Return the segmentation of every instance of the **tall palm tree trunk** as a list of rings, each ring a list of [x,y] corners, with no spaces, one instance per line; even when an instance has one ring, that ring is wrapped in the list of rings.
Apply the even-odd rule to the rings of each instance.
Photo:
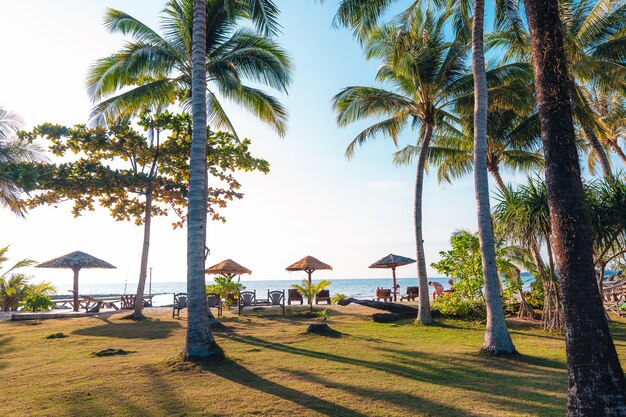
[[[564,308],[569,386],[567,408],[567,416],[626,416],[626,381],[611,337],[599,292],[595,280],[590,226],[587,218],[572,116],[572,106],[568,92],[568,68],[563,43],[562,24],[560,20],[558,0],[524,0],[527,18],[530,30],[535,83],[545,161],[545,174],[553,236],[553,246]]]
[[[489,174],[490,172],[499,190],[503,193],[507,192],[506,186],[501,176],[498,166],[494,166],[488,166]]]
[[[416,173],[414,212],[417,262],[417,270],[419,290],[419,307],[417,321],[423,324],[428,324],[432,323],[432,316],[430,308],[429,291],[424,248],[422,228],[422,204],[424,172],[425,164],[429,146],[432,138],[433,124],[433,120],[425,120],[425,131],[418,158]]]
[[[151,188],[149,187],[146,192],[146,205],[144,223],[144,233],[140,269],[139,280],[137,288],[134,309],[134,311],[131,317],[136,320],[143,319],[144,317],[142,312],[143,308],[143,300],[147,275],[151,227],[151,215],[152,201],[153,197]]]
[[[204,270],[205,262],[207,201],[206,197],[207,181],[206,165],[207,157],[206,67],[206,0],[194,0],[193,17],[192,66],[192,114],[193,120],[192,143],[190,155],[190,169],[188,215],[187,258],[188,325],[184,355],[187,359],[196,359],[214,357],[221,357],[222,353],[215,341],[209,326],[209,322]]]
[[[484,0],[474,0],[474,14],[472,26],[472,65],[474,80],[474,165],[475,187],[478,216],[478,227],[484,279],[484,293],[487,312],[487,320],[486,329],[482,351],[491,354],[501,354],[514,353],[515,349],[507,329],[500,291],[500,282],[496,268],[495,248],[490,209],[487,164],[487,119],[488,97],[483,42],[484,8]]]

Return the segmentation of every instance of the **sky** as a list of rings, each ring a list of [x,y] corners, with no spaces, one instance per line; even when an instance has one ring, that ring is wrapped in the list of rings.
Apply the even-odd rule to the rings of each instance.
[[[326,279],[387,277],[384,271],[367,269],[370,264],[389,253],[415,257],[413,210],[414,166],[396,168],[390,161],[396,146],[384,137],[366,144],[350,162],[343,157],[346,146],[367,123],[337,128],[330,98],[348,85],[372,85],[378,62],[366,62],[361,49],[348,30],[332,28],[336,2],[277,0],[283,32],[279,40],[296,65],[289,95],[275,94],[289,110],[289,132],[281,139],[273,131],[236,106],[226,106],[240,136],[252,139],[252,153],[271,162],[270,174],[238,174],[245,197],[223,210],[227,223],[212,222],[208,228],[209,266],[231,257],[254,272],[248,279],[297,279],[303,274],[285,272],[286,266],[309,254],[333,266],[333,271],[319,271],[315,276]],[[72,125],[86,122],[92,105],[84,87],[87,71],[91,63],[120,49],[125,39],[106,32],[101,23],[106,7],[121,9],[154,28],[159,28],[159,13],[165,1],[149,0],[66,0],[61,2],[23,0],[3,3],[0,15],[0,36],[3,40],[3,63],[0,67],[0,105],[23,116],[26,130],[44,122]],[[21,220],[6,210],[0,211],[1,245],[11,245],[10,260],[29,258],[42,262],[78,249],[117,265],[117,270],[88,270],[80,276],[95,282],[137,282],[143,230],[132,223],[114,221],[103,208],[74,219],[66,202],[56,207],[38,207]],[[424,216],[423,229],[427,264],[438,261],[438,252],[449,248],[449,237],[457,228],[476,229],[476,215],[472,176],[441,186],[432,170],[424,185]],[[153,282],[184,281],[186,276],[186,230],[172,230],[170,219],[158,218],[153,221],[149,266],[153,269]],[[45,280],[65,289],[71,285],[71,270],[29,269],[34,282]],[[416,277],[415,265],[398,269],[398,277]],[[416,142],[416,131],[403,134],[400,145]],[[429,275],[439,275],[429,266]]]

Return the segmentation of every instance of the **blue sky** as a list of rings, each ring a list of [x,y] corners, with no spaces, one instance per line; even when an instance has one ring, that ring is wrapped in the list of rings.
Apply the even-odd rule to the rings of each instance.
[[[332,96],[347,85],[372,85],[377,63],[365,61],[360,47],[348,30],[333,29],[334,1],[322,6],[312,1],[278,0],[284,29],[280,41],[295,63],[294,80],[288,96],[278,95],[291,113],[289,131],[284,139],[237,107],[227,106],[241,136],[252,138],[254,154],[271,162],[271,174],[239,174],[246,197],[226,208],[227,224],[211,223],[207,243],[212,250],[208,265],[230,257],[253,270],[252,279],[298,278],[284,270],[286,266],[308,254],[332,265],[335,271],[321,272],[317,278],[379,277],[387,275],[366,266],[389,253],[414,257],[413,198],[414,167],[393,167],[390,158],[396,147],[384,137],[363,147],[350,162],[343,157],[344,148],[366,123],[338,130],[330,103]],[[101,22],[105,7],[119,8],[158,28],[158,15],[165,2],[153,0],[107,0],[50,2],[41,0],[24,0],[4,4],[0,16],[0,34],[5,42],[0,77],[0,105],[19,113],[26,121],[26,129],[45,121],[67,124],[84,123],[92,106],[83,87],[87,69],[95,60],[119,49],[124,39],[106,33]],[[44,207],[33,210],[24,221],[3,210],[0,214],[3,230],[1,245],[11,244],[11,259],[28,257],[43,261],[80,249],[115,264],[117,271],[89,271],[84,278],[96,281],[137,281],[142,230],[132,224],[114,222],[103,209],[74,220],[66,203],[57,208]],[[447,249],[449,235],[458,228],[475,229],[475,203],[471,176],[447,186],[437,184],[433,171],[424,185],[424,233],[428,265],[438,260],[438,251]],[[171,229],[168,219],[158,219],[154,222],[150,261],[155,281],[183,281],[185,277],[185,231]],[[70,284],[70,271],[32,269],[36,281],[47,279],[64,288]],[[397,271],[400,277],[416,277],[415,267],[409,266]],[[407,132],[400,144],[414,143],[416,133]]]

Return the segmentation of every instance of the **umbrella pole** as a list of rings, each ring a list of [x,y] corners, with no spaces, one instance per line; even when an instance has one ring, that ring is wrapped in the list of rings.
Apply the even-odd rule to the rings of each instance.
[[[78,312],[79,310],[78,280],[79,274],[79,268],[72,268],[74,273],[73,286],[73,311]]]
[[[393,297],[395,303],[397,300],[397,296],[396,277],[396,269],[394,265],[391,269],[392,269],[393,283]]]

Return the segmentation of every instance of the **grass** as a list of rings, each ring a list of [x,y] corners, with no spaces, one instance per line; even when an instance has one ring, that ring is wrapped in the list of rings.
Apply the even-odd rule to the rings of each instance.
[[[172,319],[170,310],[149,310],[150,320],[135,322],[121,319],[122,315],[42,321],[36,325],[26,322],[0,322],[0,371],[3,375],[0,387],[0,415],[62,416],[283,416],[562,416],[565,404],[566,369],[563,337],[547,334],[527,324],[511,323],[512,336],[521,355],[507,358],[478,356],[484,330],[483,325],[463,321],[441,320],[429,327],[415,325],[411,320],[387,324],[374,323],[368,317],[374,311],[357,305],[334,309],[330,324],[342,336],[332,338],[304,333],[311,320],[292,312],[285,317],[267,312],[250,312],[241,317],[227,313],[223,321],[228,328],[215,334],[217,341],[227,354],[226,361],[202,366],[185,364],[176,359],[184,343],[186,318]],[[622,362],[626,364],[626,319],[613,321],[612,329]],[[93,354],[106,349],[123,349],[128,354],[98,357]],[[65,338],[47,339],[50,334],[64,333]]]

